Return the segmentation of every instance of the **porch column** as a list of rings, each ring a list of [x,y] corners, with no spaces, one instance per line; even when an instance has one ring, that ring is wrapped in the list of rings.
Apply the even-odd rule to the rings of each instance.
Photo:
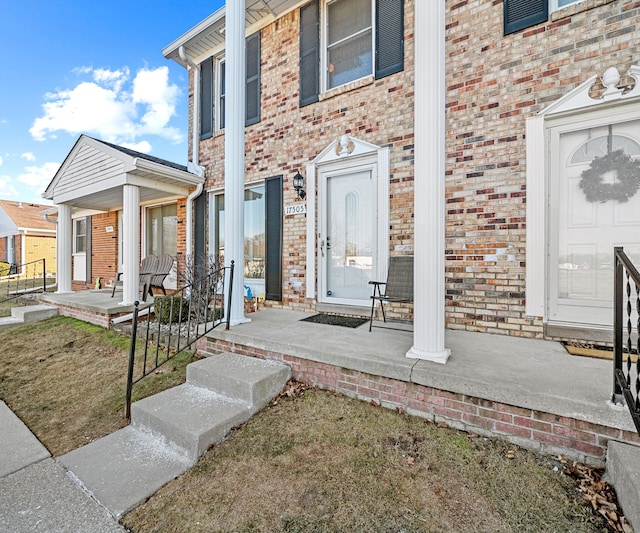
[[[235,263],[233,298],[230,311],[230,320],[233,325],[247,321],[244,316],[244,279],[243,275],[244,267],[244,139],[245,117],[245,63],[245,0],[227,0],[226,5],[226,54],[225,143],[225,241],[224,260],[227,267],[233,259]]]
[[[140,239],[140,196],[138,186],[126,184],[123,187],[123,217],[122,226],[123,234],[122,238],[123,246],[123,298],[119,305],[131,305],[137,300],[139,300],[139,261]]]
[[[415,1],[415,115],[415,119],[414,231],[414,331],[413,345],[406,356],[445,364],[451,352],[445,348],[445,286],[444,282],[445,240],[445,0]]]
[[[73,251],[72,242],[72,234],[73,230],[72,221],[72,209],[70,205],[65,203],[57,205],[58,213],[56,239],[56,260],[57,294],[72,293],[72,255]]]

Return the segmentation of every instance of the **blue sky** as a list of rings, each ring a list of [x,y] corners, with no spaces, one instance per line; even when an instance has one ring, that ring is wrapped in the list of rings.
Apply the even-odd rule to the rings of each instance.
[[[188,120],[187,93],[187,70],[161,56],[162,49],[223,5],[225,0],[153,0],[0,0],[0,121],[0,198],[42,203],[41,193],[49,182],[81,133],[105,140],[186,165]]]

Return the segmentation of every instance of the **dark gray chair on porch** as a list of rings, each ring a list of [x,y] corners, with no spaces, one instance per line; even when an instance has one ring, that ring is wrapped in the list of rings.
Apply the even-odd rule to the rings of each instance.
[[[373,285],[373,292],[369,332],[373,325],[373,320],[376,302],[379,302],[383,320],[386,324],[386,318],[384,310],[384,303],[409,303],[413,302],[414,280],[414,269],[413,271],[414,260],[414,256],[395,256],[390,258],[387,280],[385,282],[379,281],[369,281],[369,284]]]
[[[150,278],[148,285],[148,294],[153,295],[152,288],[153,287],[161,289],[164,295],[166,296],[166,290],[163,284],[164,280],[170,273],[175,259],[170,254],[164,254],[158,258],[155,270]]]
[[[150,284],[153,275],[156,271],[158,266],[158,258],[154,255],[148,255],[141,261],[139,272],[139,284],[142,289],[142,294],[141,301],[145,301],[148,292],[150,292]],[[118,272],[114,283],[111,297],[114,297],[116,289],[118,286],[122,287],[123,283],[122,279],[123,272]]]

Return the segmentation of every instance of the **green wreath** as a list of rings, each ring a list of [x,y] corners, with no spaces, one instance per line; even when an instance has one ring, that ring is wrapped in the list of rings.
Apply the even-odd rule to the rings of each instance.
[[[637,193],[640,183],[640,161],[635,161],[622,150],[616,150],[602,157],[594,157],[589,169],[582,172],[580,186],[589,202],[599,202],[604,203],[610,200],[615,200],[622,203],[626,202]],[[603,174],[615,169],[617,178],[615,183],[611,184],[603,183]]]

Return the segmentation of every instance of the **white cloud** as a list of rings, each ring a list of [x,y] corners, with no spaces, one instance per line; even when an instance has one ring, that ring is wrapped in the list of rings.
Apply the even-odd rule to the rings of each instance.
[[[30,166],[25,168],[26,172],[18,176],[17,180],[32,189],[39,194],[43,192],[48,184],[49,184],[60,167],[60,163],[48,162],[40,166]]]
[[[168,125],[175,113],[180,91],[178,86],[169,82],[168,68],[141,69],[131,81],[128,67],[119,70],[97,69],[82,67],[75,70],[78,75],[91,76],[91,81],[83,81],[72,89],[48,93],[42,107],[43,115],[35,119],[30,131],[33,138],[40,141],[55,138],[56,132],[63,131],[73,135],[84,133],[96,136],[106,141],[121,144],[127,143],[132,144],[140,143],[140,136],[155,135],[177,142],[182,141],[183,135],[178,129]]]
[[[11,176],[0,176],[0,198],[7,199],[18,198],[18,193],[17,189],[13,186]]]
[[[22,154],[21,153],[21,158],[22,158],[28,161],[35,161],[36,159],[35,155],[31,152],[26,152]]]
[[[136,143],[122,143],[121,146],[133,150],[143,153],[147,154],[151,152],[152,148],[151,144],[147,141],[143,141]]]
[[[1,156],[0,157],[0,167],[3,163],[3,160]]]

